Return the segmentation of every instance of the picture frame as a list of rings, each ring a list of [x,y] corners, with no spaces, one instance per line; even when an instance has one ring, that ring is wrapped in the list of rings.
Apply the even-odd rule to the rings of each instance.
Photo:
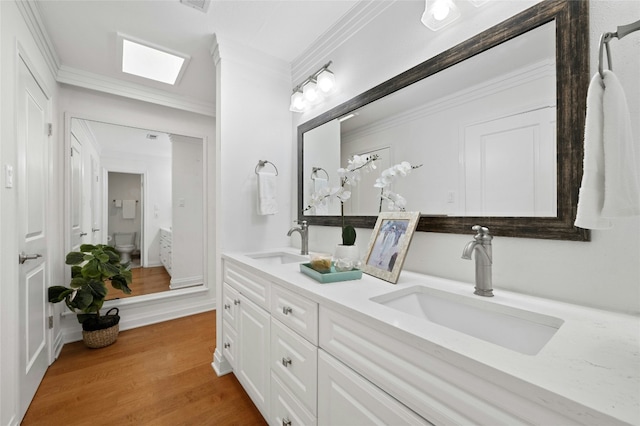
[[[368,274],[392,283],[397,283],[408,249],[420,217],[420,212],[382,212],[378,216],[363,263],[362,271]]]

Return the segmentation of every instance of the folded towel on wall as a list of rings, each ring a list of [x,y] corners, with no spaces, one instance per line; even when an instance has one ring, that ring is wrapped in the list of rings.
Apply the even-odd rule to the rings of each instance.
[[[328,180],[325,178],[317,177],[312,178],[313,184],[313,192],[316,193],[328,186]],[[329,206],[329,202],[328,198],[322,201],[319,205],[315,206],[314,211],[316,215],[328,215]]]
[[[125,219],[135,219],[136,215],[136,200],[122,200],[122,218]]]
[[[257,213],[260,215],[272,215],[278,213],[277,196],[277,185],[276,174],[274,173],[263,171],[257,172]]]
[[[604,82],[598,73],[591,80],[587,97],[587,112],[585,130],[583,176],[580,190],[575,226],[587,229],[608,229],[612,227],[612,218],[625,217],[640,215],[640,187],[636,167],[630,118],[625,95],[617,77],[610,70],[604,70]]]
[[[122,200],[114,200],[115,207],[117,208],[121,208],[122,206]]]

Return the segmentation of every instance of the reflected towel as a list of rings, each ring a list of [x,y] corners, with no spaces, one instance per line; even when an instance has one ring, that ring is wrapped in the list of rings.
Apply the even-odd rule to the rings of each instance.
[[[257,173],[257,213],[260,215],[272,215],[278,213],[278,207],[276,198],[277,194],[277,187],[276,174],[269,172],[264,172],[262,171]]]
[[[135,219],[136,215],[136,201],[134,200],[122,200],[122,218],[125,219]]]
[[[328,186],[328,180],[325,178],[316,177],[312,179],[313,181],[313,192],[316,193]],[[315,206],[314,211],[316,215],[328,215],[328,202],[328,198],[322,201],[319,205]]]
[[[636,167],[631,130],[630,118],[625,95],[617,77],[610,70],[604,70],[604,88],[599,74],[594,75],[590,84],[587,97],[587,111],[584,144],[584,165],[575,226],[587,229],[608,229],[612,227],[611,218],[640,215],[640,189]]]
[[[122,206],[122,200],[114,200],[115,202],[115,207],[117,208],[121,208]]]

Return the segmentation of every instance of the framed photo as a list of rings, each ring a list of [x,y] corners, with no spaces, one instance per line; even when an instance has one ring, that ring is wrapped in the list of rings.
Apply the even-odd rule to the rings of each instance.
[[[362,271],[368,274],[396,284],[420,216],[420,212],[382,212],[378,216],[363,264]]]

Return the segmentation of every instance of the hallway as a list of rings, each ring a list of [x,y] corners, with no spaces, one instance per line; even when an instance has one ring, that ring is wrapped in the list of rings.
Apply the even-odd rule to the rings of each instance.
[[[201,314],[121,332],[116,343],[103,349],[89,349],[81,342],[65,344],[59,358],[49,368],[21,425],[73,426],[88,425],[266,425],[263,419],[232,373],[218,378],[211,366],[215,342],[215,310]]]

